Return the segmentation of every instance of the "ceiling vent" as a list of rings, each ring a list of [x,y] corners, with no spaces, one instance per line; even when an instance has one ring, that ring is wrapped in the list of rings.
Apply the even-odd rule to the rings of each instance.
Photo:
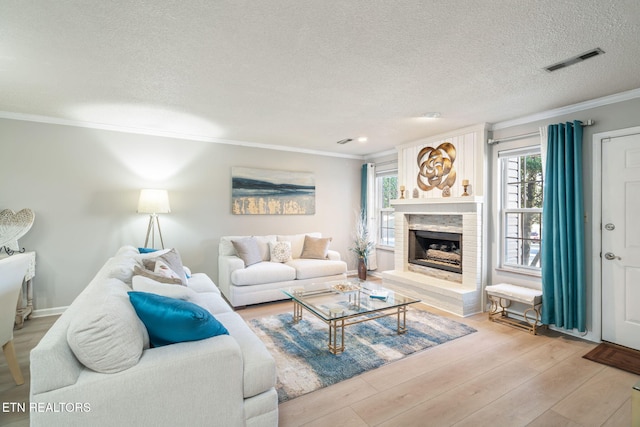
[[[353,140],[354,139],[348,138],[347,139],[343,139],[339,141],[337,141],[337,144],[339,144],[343,145]]]
[[[594,57],[605,53],[602,49],[596,48],[589,51],[565,60],[549,66],[543,68],[547,71],[552,72],[564,68]]]

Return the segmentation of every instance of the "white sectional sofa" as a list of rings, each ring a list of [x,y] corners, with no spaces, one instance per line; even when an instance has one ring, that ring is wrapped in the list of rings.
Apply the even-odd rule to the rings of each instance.
[[[202,273],[190,274],[187,269],[173,277],[174,269],[166,277],[177,284],[159,283],[147,268],[150,261],[155,263],[155,271],[166,266],[158,262],[163,253],[141,255],[134,247],[123,247],[106,263],[83,291],[64,312],[31,353],[30,426],[162,426],[166,425],[277,426],[278,416],[275,361],[265,346],[237,313],[233,312],[209,277]],[[198,326],[172,330],[174,324],[182,324],[184,317],[177,320],[170,318],[172,328],[161,327],[173,334],[192,334],[200,329],[202,319],[217,322],[220,335],[190,341],[153,345],[157,340],[157,326],[140,313],[146,313],[143,306],[134,305],[133,295],[148,297],[150,301],[170,301],[171,309],[187,310],[189,322],[196,321]],[[162,305],[153,307],[152,315],[163,309]]]
[[[260,303],[287,299],[281,290],[313,283],[346,279],[347,265],[338,252],[327,248],[331,238],[322,238],[321,233],[310,233],[290,235],[240,236],[222,236],[219,243],[218,284],[222,293],[234,308]],[[281,241],[289,245],[289,256],[282,248]],[[245,245],[238,245],[239,241]],[[249,246],[249,250],[242,251]]]

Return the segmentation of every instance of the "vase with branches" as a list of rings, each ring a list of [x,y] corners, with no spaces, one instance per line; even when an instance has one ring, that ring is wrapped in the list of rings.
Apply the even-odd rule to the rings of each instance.
[[[365,280],[367,272],[367,261],[371,253],[374,249],[375,245],[370,235],[365,212],[361,211],[356,217],[356,224],[353,240],[353,246],[349,249],[356,255],[358,262],[358,276],[360,280]]]

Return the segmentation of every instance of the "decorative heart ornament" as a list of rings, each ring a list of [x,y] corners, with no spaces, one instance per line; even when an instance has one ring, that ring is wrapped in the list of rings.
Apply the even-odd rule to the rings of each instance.
[[[33,224],[35,217],[34,212],[30,209],[23,209],[16,213],[10,209],[7,209],[0,211],[0,247],[5,246],[14,251],[19,251],[18,239],[25,235],[29,231]]]

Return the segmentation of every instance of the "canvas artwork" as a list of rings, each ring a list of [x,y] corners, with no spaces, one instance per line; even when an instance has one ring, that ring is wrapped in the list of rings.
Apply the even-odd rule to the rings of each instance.
[[[271,170],[239,167],[232,167],[232,213],[240,215],[308,215],[315,214],[315,181],[313,173]]]

